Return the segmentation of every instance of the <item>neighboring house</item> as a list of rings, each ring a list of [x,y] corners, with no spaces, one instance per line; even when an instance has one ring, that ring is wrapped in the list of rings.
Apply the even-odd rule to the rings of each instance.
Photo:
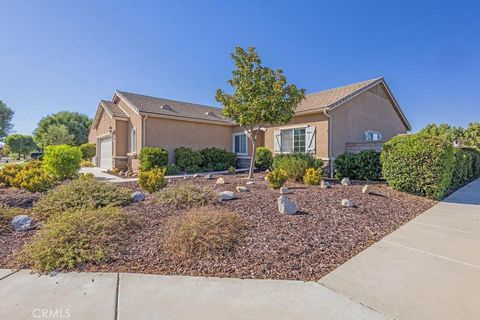
[[[100,101],[89,137],[89,142],[97,145],[96,165],[108,169],[114,167],[137,170],[139,165],[137,155],[143,146],[159,146],[169,151],[169,161],[173,162],[175,149],[181,146],[189,147],[196,150],[208,147],[216,147],[234,151],[237,155],[241,165],[246,165],[252,152],[251,147],[243,130],[228,119],[222,116],[221,109],[212,107],[118,91],[116,91],[111,101]],[[258,146],[264,146],[276,154],[300,152],[309,153],[329,163],[338,155],[348,150],[354,152],[365,149],[379,150],[383,142],[398,134],[405,133],[411,129],[410,125],[383,78],[377,78],[307,95],[297,108],[293,119],[287,125],[266,127],[258,137]]]

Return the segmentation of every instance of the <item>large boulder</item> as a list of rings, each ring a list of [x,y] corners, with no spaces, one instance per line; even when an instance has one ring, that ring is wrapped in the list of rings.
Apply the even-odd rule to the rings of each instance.
[[[331,185],[328,181],[322,180],[321,179],[320,188],[323,189],[327,189],[331,187]]]
[[[16,231],[27,231],[32,229],[36,227],[36,226],[33,221],[32,218],[26,215],[17,215],[12,219],[11,224],[12,228]]]
[[[132,193],[131,198],[132,196],[132,201],[135,202],[140,202],[146,199],[144,198],[146,197],[144,193],[139,191],[135,191],[137,192]]]
[[[218,193],[219,200],[224,201],[226,201],[236,199],[234,192],[230,191],[223,191]]]
[[[351,184],[351,182],[349,178],[344,178],[341,180],[341,184],[345,186],[350,186]]]
[[[298,211],[296,204],[292,201],[285,195],[281,195],[277,200],[278,205],[278,209],[281,214],[285,214],[292,215],[297,213]]]

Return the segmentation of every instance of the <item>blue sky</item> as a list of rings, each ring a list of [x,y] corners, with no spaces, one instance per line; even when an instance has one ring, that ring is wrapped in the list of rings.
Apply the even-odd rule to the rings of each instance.
[[[233,65],[229,55],[235,46],[256,46],[265,65],[283,69],[289,81],[311,92],[380,76],[384,76],[415,130],[431,122],[444,122],[464,126],[469,122],[480,120],[480,1],[214,1],[10,1],[0,0],[0,99],[15,111],[14,130],[28,135],[42,116],[62,110],[78,111],[94,116],[99,99],[110,99],[115,89],[217,106],[213,92],[220,87],[226,89]]]

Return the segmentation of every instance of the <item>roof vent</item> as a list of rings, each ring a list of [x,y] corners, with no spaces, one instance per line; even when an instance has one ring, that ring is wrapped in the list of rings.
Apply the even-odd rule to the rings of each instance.
[[[172,109],[170,105],[166,104],[165,104],[161,106],[161,109],[166,110],[172,111]]]
[[[208,116],[216,116],[212,111],[208,111],[204,113],[207,115]]]

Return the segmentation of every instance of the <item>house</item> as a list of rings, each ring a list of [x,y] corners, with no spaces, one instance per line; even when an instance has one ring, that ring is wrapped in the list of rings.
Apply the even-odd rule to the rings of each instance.
[[[97,166],[108,169],[114,167],[125,169],[137,170],[139,166],[138,153],[143,146],[159,146],[169,151],[169,161],[173,162],[175,149],[181,146],[189,147],[195,150],[213,146],[234,151],[237,155],[241,166],[248,163],[252,150],[243,129],[222,115],[221,109],[197,104],[147,96],[120,91],[115,91],[111,101],[100,101],[89,136],[89,142],[97,144],[97,154],[94,160]],[[296,109],[294,118],[286,125],[268,127],[259,134],[257,146],[264,146],[276,154],[299,152],[310,153],[330,164],[338,154],[348,151],[357,152],[364,149],[379,150],[383,142],[398,134],[405,133],[412,128],[383,78],[377,78],[319,92],[308,94]]]

